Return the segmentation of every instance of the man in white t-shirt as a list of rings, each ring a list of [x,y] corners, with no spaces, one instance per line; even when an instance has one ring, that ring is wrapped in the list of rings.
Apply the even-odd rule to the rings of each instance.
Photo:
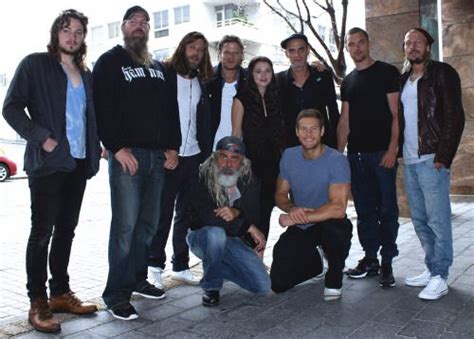
[[[211,113],[207,90],[204,84],[213,78],[213,70],[210,60],[207,39],[199,32],[190,32],[184,36],[169,61],[165,62],[168,73],[168,77],[176,91],[178,101],[181,139],[178,162],[171,169],[166,171],[161,203],[161,211],[159,225],[151,245],[148,264],[150,274],[153,278],[156,287],[162,288],[161,276],[165,267],[166,257],[165,249],[171,225],[174,210],[175,214],[173,230],[173,253],[172,262],[173,268],[171,276],[174,279],[197,285],[200,279],[189,270],[189,249],[186,243],[186,237],[189,225],[184,212],[190,201],[193,187],[198,181],[199,165],[212,153],[213,132],[211,128]]]
[[[453,248],[450,201],[449,196],[450,174],[449,170],[458,147],[464,126],[465,117],[462,103],[461,86],[459,76],[453,67],[445,63],[431,60],[431,47],[434,40],[428,32],[421,28],[413,28],[406,33],[404,39],[405,62],[401,79],[401,124],[402,138],[399,149],[403,152],[404,168],[404,180],[412,222],[425,254],[426,269],[422,274],[406,278],[405,285],[425,288],[417,295],[422,300],[436,300],[448,293],[447,277],[453,260]]]
[[[242,42],[239,37],[232,35],[225,35],[218,44],[220,62],[215,69],[215,78],[210,85],[211,102],[212,112],[212,128],[215,133],[213,149],[215,149],[217,142],[224,137],[230,135],[232,131],[231,116],[231,110],[233,99],[239,88],[247,83],[246,72],[241,66],[244,54],[244,47]]]

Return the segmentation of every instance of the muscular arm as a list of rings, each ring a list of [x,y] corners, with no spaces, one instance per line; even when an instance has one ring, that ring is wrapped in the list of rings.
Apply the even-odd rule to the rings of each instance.
[[[349,133],[349,104],[347,101],[343,101],[342,104],[341,113],[339,121],[337,128],[337,147],[340,152],[343,152],[347,144],[348,137]]]
[[[233,101],[231,113],[232,129],[232,136],[235,136],[239,138],[242,138],[242,124],[244,113],[244,108],[240,100],[236,98]]]
[[[345,215],[350,189],[350,184],[331,184],[329,187],[329,202],[317,208],[302,208],[305,214],[306,222],[304,223],[315,223],[325,221],[329,219],[342,219]],[[288,214],[282,214],[280,217],[280,226],[286,227],[302,223],[293,216],[293,211],[291,208]]]
[[[387,96],[388,101],[390,110],[392,115],[391,132],[391,136],[389,146],[387,151],[383,157],[381,161],[380,165],[387,168],[392,168],[395,164],[397,156],[398,151],[399,129],[399,107],[398,109],[399,91],[394,93],[388,93]]]

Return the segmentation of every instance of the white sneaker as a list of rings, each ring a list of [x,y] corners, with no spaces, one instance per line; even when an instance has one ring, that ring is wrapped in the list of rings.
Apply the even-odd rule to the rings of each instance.
[[[190,269],[186,269],[178,272],[174,271],[172,271],[171,275],[172,279],[185,282],[186,283],[193,285],[199,285],[200,279],[200,278],[193,274],[193,273]]]
[[[431,275],[430,271],[426,269],[424,272],[416,276],[411,277],[407,277],[405,280],[405,285],[415,287],[423,287],[427,286],[430,280],[431,276]]]
[[[162,279],[163,269],[159,267],[154,267],[150,266],[148,267],[149,275],[151,276],[154,286],[159,289],[164,289],[162,282]]]
[[[316,248],[318,252],[320,257],[321,257],[321,261],[322,271],[319,275],[315,276],[315,279],[320,279],[324,277],[328,269],[328,262],[326,258],[325,254],[321,246],[318,245]]]
[[[325,288],[324,290],[323,299],[326,301],[330,301],[340,299],[342,295],[342,289]]]
[[[448,294],[449,289],[448,288],[446,281],[438,275],[437,276],[431,277],[428,284],[427,285],[418,295],[419,299],[430,300],[434,300],[438,299],[444,295]]]

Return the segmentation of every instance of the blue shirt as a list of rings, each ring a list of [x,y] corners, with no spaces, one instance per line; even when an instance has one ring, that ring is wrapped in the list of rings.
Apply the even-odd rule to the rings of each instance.
[[[288,181],[291,189],[295,205],[299,207],[313,208],[317,208],[329,202],[329,186],[332,184],[343,184],[350,183],[350,168],[347,158],[341,153],[329,147],[324,146],[324,152],[317,159],[305,159],[303,155],[303,150],[301,146],[296,146],[285,150],[280,163],[280,178]],[[306,229],[314,224],[307,224],[305,225],[296,225],[301,228]]]
[[[71,156],[77,159],[84,159],[86,156],[86,96],[82,78],[80,84],[75,88],[68,75],[66,106],[66,135],[69,143]]]

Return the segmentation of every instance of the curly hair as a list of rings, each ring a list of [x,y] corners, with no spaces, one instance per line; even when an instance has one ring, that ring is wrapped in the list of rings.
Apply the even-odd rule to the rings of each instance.
[[[50,30],[50,40],[47,46],[48,53],[53,56],[60,60],[61,54],[59,43],[59,32],[65,27],[69,27],[71,19],[75,19],[79,21],[83,26],[84,38],[87,33],[88,18],[82,13],[76,10],[72,9],[68,9],[60,13],[53,23]],[[77,67],[83,70],[87,69],[85,61],[86,51],[87,53],[87,47],[84,39],[78,51],[74,55],[73,60]]]
[[[174,69],[178,74],[186,75],[192,72],[187,62],[186,57],[186,49],[187,45],[196,41],[197,40],[202,40],[204,43],[204,53],[203,58],[197,70],[198,74],[198,78],[203,81],[207,81],[212,79],[214,75],[213,69],[209,52],[209,45],[208,41],[203,34],[199,32],[194,31],[188,33],[183,37],[175,51],[169,60],[166,61],[166,64]]]

